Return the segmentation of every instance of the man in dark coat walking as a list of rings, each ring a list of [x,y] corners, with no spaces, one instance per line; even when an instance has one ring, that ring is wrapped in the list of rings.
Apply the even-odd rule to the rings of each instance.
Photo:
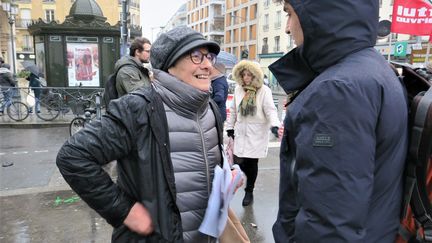
[[[277,243],[296,242],[371,242],[390,243],[394,242],[398,231],[400,210],[402,198],[402,179],[407,147],[407,105],[402,86],[384,58],[374,48],[377,32],[379,2],[374,0],[311,0],[307,1],[289,0],[280,0],[289,16],[286,31],[292,35],[297,47],[269,67],[284,90],[288,93],[298,91],[288,108],[284,124],[285,129],[281,145],[280,160],[280,189],[279,212],[273,228],[274,239]]]

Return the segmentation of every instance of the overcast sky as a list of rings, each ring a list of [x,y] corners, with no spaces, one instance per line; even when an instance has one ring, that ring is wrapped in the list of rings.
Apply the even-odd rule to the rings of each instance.
[[[151,39],[152,35],[155,40],[159,30],[158,26],[164,26],[170,18],[186,0],[142,0],[140,5],[141,9],[141,21],[143,36]],[[153,35],[152,33],[152,27],[153,28]]]

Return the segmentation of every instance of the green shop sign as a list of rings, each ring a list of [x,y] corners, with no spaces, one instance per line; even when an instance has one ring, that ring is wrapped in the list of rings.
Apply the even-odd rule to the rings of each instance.
[[[401,42],[396,42],[394,46],[394,56],[397,57],[405,57],[407,53],[407,49],[408,43],[405,41]]]

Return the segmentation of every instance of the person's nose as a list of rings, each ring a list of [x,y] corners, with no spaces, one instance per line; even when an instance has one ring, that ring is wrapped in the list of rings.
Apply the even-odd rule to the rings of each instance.
[[[285,33],[289,35],[290,33],[291,35],[290,26],[290,22],[288,18],[285,29]]]
[[[202,63],[201,62],[201,67],[204,68],[208,68],[210,71],[213,66],[213,64],[211,60],[206,57],[204,57],[204,59]]]

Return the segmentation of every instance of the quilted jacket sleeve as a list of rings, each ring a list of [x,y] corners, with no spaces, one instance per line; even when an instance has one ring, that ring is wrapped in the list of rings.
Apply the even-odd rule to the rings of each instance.
[[[116,227],[120,226],[128,214],[130,209],[135,202],[127,195],[112,181],[110,177],[101,167],[103,165],[113,160],[124,157],[133,149],[134,145],[135,114],[139,108],[143,106],[143,100],[136,96],[126,96],[120,99],[112,101],[109,106],[108,115],[103,116],[100,122],[95,121],[81,131],[70,138],[62,147],[58,153],[56,163],[61,173],[67,182],[71,187],[89,206],[95,210],[112,225]]]

